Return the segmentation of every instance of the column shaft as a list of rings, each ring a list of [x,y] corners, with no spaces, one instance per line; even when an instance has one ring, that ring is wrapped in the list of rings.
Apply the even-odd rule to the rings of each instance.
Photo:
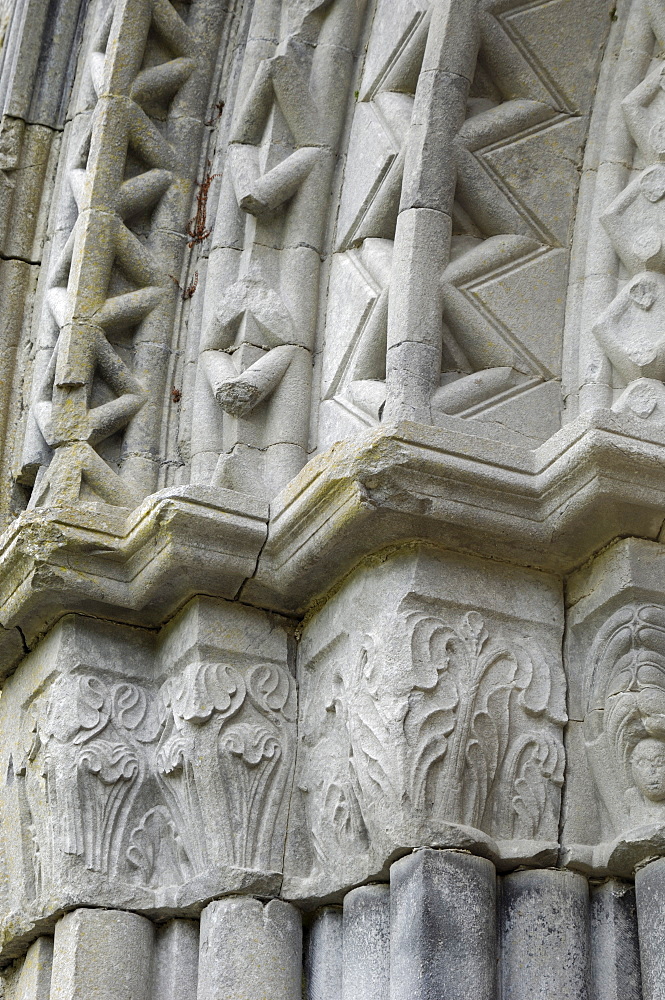
[[[588,885],[585,877],[568,871],[550,870],[531,870],[511,873],[502,880],[500,913],[501,935],[501,979],[503,1000],[548,1000],[556,996],[558,1000],[588,1000]]]
[[[255,898],[235,896],[212,902],[203,910],[201,921],[197,1000],[301,1000],[302,960],[302,930],[300,912],[288,903],[273,899],[265,905]]]
[[[642,978],[643,1000],[661,1000],[665,995],[665,858],[650,863],[636,873],[635,883]]]
[[[55,928],[51,1000],[152,1000],[152,970],[154,935],[154,925],[146,918],[130,912],[95,909],[79,909],[65,915],[58,923]]]
[[[324,907],[316,916],[309,930],[305,950],[305,976],[307,987],[307,1000],[340,1000],[342,993],[343,942],[342,925],[342,910],[338,907]]]
[[[495,892],[496,879],[494,867],[488,860],[457,852],[426,849],[420,850],[393,864],[391,871],[391,1000],[492,1000],[495,996],[495,943],[496,939]]]
[[[156,1000],[196,1000],[198,964],[199,936],[199,923],[194,921],[181,919],[174,919],[157,928],[155,955],[154,996]]]
[[[592,888],[590,904],[591,1000],[641,1000],[642,996],[635,899],[635,892],[633,887],[616,880],[612,880]]]
[[[388,885],[364,885],[350,892],[344,897],[343,936],[343,952],[344,960],[342,1000],[388,1000],[390,993],[390,889]]]

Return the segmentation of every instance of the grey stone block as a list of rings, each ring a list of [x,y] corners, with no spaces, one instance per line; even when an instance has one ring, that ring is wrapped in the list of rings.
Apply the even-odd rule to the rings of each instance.
[[[665,993],[665,859],[660,859],[644,866],[636,873],[635,884],[642,978],[643,1000],[659,1000]]]
[[[28,949],[19,974],[16,990],[18,1000],[50,1000],[53,962],[53,941],[51,937],[42,936],[32,943]]]

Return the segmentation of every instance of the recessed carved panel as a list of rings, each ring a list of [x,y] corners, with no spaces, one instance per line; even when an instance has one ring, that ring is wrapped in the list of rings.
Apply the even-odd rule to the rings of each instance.
[[[447,424],[451,415],[470,419],[469,432],[499,436],[507,442],[533,448],[560,427],[562,345],[572,224],[598,51],[610,24],[610,4],[600,0],[561,16],[560,2],[516,3],[512,0],[488,0],[468,7],[465,15],[439,23],[439,14],[426,3],[400,2],[387,19],[380,5],[371,30],[345,156],[328,289],[328,306],[322,348],[322,392],[318,433],[318,448],[397,416]],[[450,190],[450,204],[439,206],[443,216],[452,218],[452,231],[398,237],[398,219],[411,203],[404,172],[437,171],[437,191]],[[452,106],[457,99],[429,92],[430,70],[435,65],[471,83],[458,115]],[[379,242],[388,262],[378,282],[371,261]],[[415,291],[416,281],[431,272],[442,274],[429,290]],[[423,192],[412,204],[415,213],[435,208]],[[562,35],[553,46],[549,29],[554,18]],[[422,391],[426,398],[421,406],[413,394]],[[399,306],[413,295],[413,306]]]

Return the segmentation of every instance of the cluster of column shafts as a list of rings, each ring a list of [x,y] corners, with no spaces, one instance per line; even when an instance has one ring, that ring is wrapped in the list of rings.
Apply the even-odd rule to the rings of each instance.
[[[42,937],[31,944],[16,987],[21,1000],[130,997],[134,1000],[229,1000],[241,996],[247,1000],[353,1000],[434,1000],[438,998],[490,1000],[544,1000],[553,996],[568,1000],[657,1000],[665,987],[662,940],[665,911],[665,862],[654,862],[639,873],[634,887],[612,880],[590,886],[582,875],[551,869],[525,870],[498,877],[490,861],[458,852],[421,850],[392,864],[389,883],[364,885],[349,892],[340,906],[328,906],[307,916],[305,932],[300,911],[289,903],[235,896],[209,903],[198,921],[174,919],[157,926],[142,916],[118,910],[78,909],[59,920],[53,939]]]

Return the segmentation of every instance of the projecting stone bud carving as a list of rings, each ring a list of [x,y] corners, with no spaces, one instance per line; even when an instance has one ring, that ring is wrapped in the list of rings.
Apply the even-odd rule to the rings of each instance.
[[[627,381],[643,377],[665,379],[665,276],[656,273],[642,272],[632,279],[601,316],[594,328],[594,334],[605,349],[610,359]]]

